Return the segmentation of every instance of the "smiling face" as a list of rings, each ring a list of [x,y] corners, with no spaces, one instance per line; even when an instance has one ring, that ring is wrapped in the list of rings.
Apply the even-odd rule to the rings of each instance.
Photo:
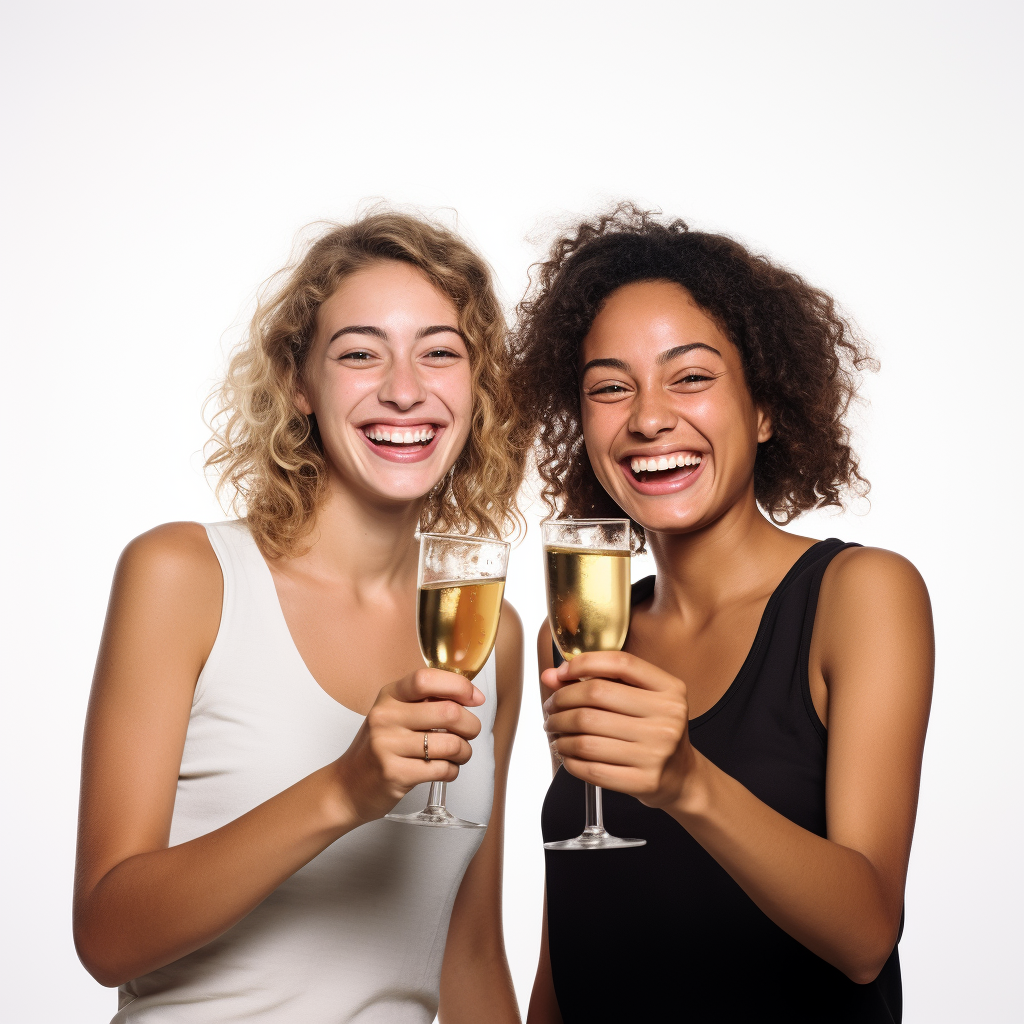
[[[406,503],[421,499],[445,476],[462,450],[470,431],[473,401],[469,356],[453,303],[414,266],[396,261],[378,263],[348,275],[320,308],[315,337],[306,361],[295,404],[306,415],[315,414],[332,480],[375,501]]]
[[[754,404],[746,384],[739,350],[679,284],[655,280],[622,286],[608,297],[581,346],[581,397],[582,423],[587,451],[598,480],[624,511],[648,531],[670,533],[688,532],[710,524],[746,497],[753,502],[753,471],[758,443],[771,437],[770,421]]]

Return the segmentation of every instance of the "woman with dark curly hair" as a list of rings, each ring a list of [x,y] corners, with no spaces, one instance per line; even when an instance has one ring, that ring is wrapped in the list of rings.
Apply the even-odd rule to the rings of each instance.
[[[632,619],[623,652],[584,653],[561,663],[545,623],[537,639],[546,724],[559,763],[542,812],[545,839],[562,841],[581,832],[584,782],[606,788],[605,813],[615,833],[646,838],[642,849],[547,853],[546,931],[528,1019],[533,1024],[600,1020],[889,1022],[901,1020],[902,996],[897,944],[932,683],[933,639],[928,592],[913,566],[897,554],[833,540],[815,541],[778,528],[809,508],[840,504],[844,490],[867,491],[843,421],[868,354],[828,295],[727,237],[694,232],[626,206],[560,240],[519,312],[523,397],[539,430],[539,469],[547,502],[564,517],[627,516],[656,560],[657,574],[634,585]]]
[[[216,429],[209,457],[240,518],[217,524],[174,523],[158,527],[128,544],[116,572],[86,723],[74,916],[75,941],[82,961],[100,983],[121,988],[116,1022],[431,1022],[440,1005],[445,1022],[519,1021],[502,939],[500,899],[504,787],[520,700],[522,633],[515,611],[505,605],[494,651],[474,679],[424,666],[416,633],[418,528],[499,536],[512,526],[530,434],[507,389],[512,357],[488,266],[460,237],[438,225],[398,213],[380,212],[323,231],[262,301],[216,395]],[[456,779],[452,810],[489,829],[419,828],[382,820],[395,806],[414,813],[426,804],[428,785]]]

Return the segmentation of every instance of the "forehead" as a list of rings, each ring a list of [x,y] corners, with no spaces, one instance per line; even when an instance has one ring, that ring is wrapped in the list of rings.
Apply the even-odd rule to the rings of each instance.
[[[384,321],[411,320],[422,326],[421,321],[429,321],[430,325],[450,323],[454,327],[458,322],[457,311],[452,300],[432,283],[423,271],[413,265],[399,261],[389,260],[372,264],[348,274],[320,307],[318,320],[321,327],[344,320],[359,324],[384,326]]]
[[[678,346],[700,343],[716,348],[725,359],[739,359],[739,353],[713,319],[699,307],[687,290],[675,283],[664,281],[645,281],[622,286],[610,294],[602,306],[582,344],[580,354],[582,363],[598,358],[618,358],[633,364],[641,364],[656,359],[659,353]]]

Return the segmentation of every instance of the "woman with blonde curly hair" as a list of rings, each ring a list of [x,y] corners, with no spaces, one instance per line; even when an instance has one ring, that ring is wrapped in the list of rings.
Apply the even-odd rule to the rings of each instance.
[[[240,518],[216,525],[177,523],[159,527],[129,543],[117,568],[95,676],[85,735],[74,919],[76,944],[84,964],[101,984],[121,986],[117,1021],[430,1022],[439,1008],[445,1021],[518,1021],[500,927],[500,881],[504,787],[520,700],[522,632],[515,611],[505,605],[494,653],[475,680],[423,667],[414,624],[419,528],[494,537],[514,526],[527,436],[506,380],[510,362],[503,319],[485,262],[456,235],[427,221],[385,211],[323,233],[259,307],[217,397],[216,433],[209,459]],[[412,828],[381,819],[396,806],[418,810],[429,783],[456,779],[453,810],[489,826],[487,830]]]

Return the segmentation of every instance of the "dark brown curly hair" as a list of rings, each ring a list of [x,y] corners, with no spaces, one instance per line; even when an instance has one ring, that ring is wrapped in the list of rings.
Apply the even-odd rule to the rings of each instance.
[[[785,523],[815,506],[841,506],[843,489],[865,496],[870,483],[861,475],[844,417],[856,393],[857,371],[878,366],[852,325],[837,310],[833,297],[727,236],[691,231],[681,219],[663,223],[657,214],[624,202],[607,215],[584,222],[554,243],[548,260],[538,265],[531,289],[518,308],[517,348],[519,400],[532,419],[537,439],[536,463],[542,482],[541,494],[550,512],[575,517],[625,515],[598,482],[587,455],[582,433],[579,369],[581,344],[608,296],[623,285],[644,281],[668,281],[681,285],[739,349],[752,401],[772,418],[773,436],[758,447],[754,472],[755,499],[774,522]],[[642,527],[634,523],[640,548],[644,541]]]

